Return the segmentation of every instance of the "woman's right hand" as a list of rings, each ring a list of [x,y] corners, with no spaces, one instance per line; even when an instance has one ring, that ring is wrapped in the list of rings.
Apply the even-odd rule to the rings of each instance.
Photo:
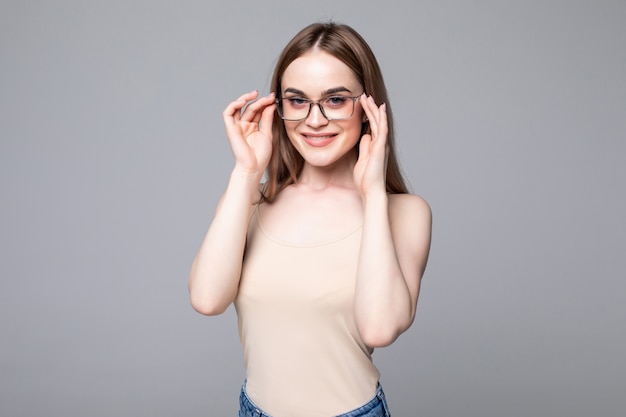
[[[253,91],[245,94],[227,106],[223,113],[226,130],[235,159],[235,168],[249,174],[262,175],[269,162],[272,150],[272,131],[273,113],[276,107],[274,92],[268,95],[258,99],[258,91]]]

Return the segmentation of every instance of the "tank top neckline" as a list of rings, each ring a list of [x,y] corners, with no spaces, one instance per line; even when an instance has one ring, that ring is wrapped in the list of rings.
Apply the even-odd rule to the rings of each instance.
[[[323,241],[314,242],[299,244],[291,242],[275,237],[265,229],[260,215],[259,206],[257,205],[254,211],[254,216],[258,227],[261,232],[266,238],[275,243],[285,247],[300,248],[308,248],[324,246],[336,243],[346,239],[355,234],[362,229],[362,224],[359,225],[354,229],[336,237]]]

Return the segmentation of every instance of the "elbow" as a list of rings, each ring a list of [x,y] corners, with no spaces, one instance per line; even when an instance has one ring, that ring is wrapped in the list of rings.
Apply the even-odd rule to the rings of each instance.
[[[236,297],[237,290],[230,288],[222,288],[207,284],[199,280],[192,270],[188,282],[188,288],[191,306],[197,312],[204,315],[211,316],[223,314]]]
[[[366,345],[372,348],[382,348],[390,345],[405,331],[409,328],[413,321],[413,315],[411,315],[395,321],[385,320],[386,321],[371,322],[368,324],[357,325],[361,338]]]
[[[398,337],[401,333],[401,331],[394,329],[379,329],[375,330],[371,329],[364,329],[360,331],[361,337],[363,341],[368,347],[375,348],[380,348],[388,346],[392,344]]]
[[[212,303],[205,300],[198,300],[191,297],[191,304],[193,309],[197,312],[204,315],[208,316],[212,316],[219,315],[225,312],[228,307],[230,303]]]
[[[190,302],[193,309],[199,313],[204,315],[211,316],[219,315],[225,312],[231,303],[233,298],[221,298],[211,297],[211,295],[204,292],[193,291],[190,287]]]

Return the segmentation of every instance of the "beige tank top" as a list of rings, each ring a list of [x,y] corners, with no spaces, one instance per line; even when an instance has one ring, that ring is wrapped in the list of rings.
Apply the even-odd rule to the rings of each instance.
[[[247,379],[246,390],[250,398],[262,409],[274,417],[326,417],[344,413],[365,404],[375,395],[379,374],[371,359],[372,350],[364,344],[356,327],[354,313],[354,301],[356,273],[361,237],[361,228],[332,241],[306,246],[294,246],[277,240],[265,232],[256,209],[251,220],[239,291],[235,303],[238,317],[239,333],[243,348]]]

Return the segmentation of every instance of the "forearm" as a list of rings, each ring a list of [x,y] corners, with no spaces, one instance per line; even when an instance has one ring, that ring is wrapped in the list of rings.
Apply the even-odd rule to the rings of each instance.
[[[255,200],[258,196],[258,186],[260,178],[256,175],[245,174],[234,170],[230,178],[228,186],[216,210],[214,218],[192,265],[188,282],[192,306],[200,313],[210,315],[222,313],[234,299],[237,293],[250,215]]]
[[[355,301],[355,312],[357,324],[361,335],[369,346],[386,346],[395,340],[400,333],[410,326],[414,316],[414,308],[411,296],[399,262],[394,243],[389,217],[388,195],[381,193],[364,198],[364,216],[362,237],[358,268]]]

